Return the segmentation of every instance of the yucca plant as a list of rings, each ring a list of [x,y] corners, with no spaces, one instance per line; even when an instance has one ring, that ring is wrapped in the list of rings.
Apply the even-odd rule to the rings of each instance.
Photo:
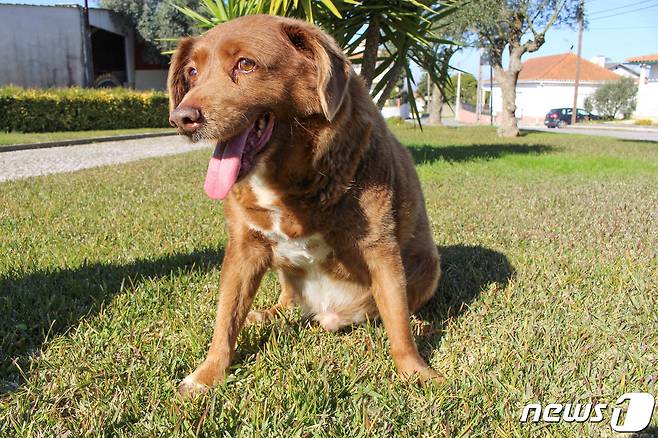
[[[220,23],[242,16],[265,13],[300,18],[316,23],[333,36],[355,63],[361,65],[361,73],[380,109],[404,73],[411,111],[420,124],[420,115],[411,92],[414,83],[411,69],[413,62],[426,70],[432,82],[442,88],[448,80],[446,68],[441,68],[444,60],[437,56],[437,45],[453,43],[440,37],[441,28],[448,15],[455,11],[457,0],[436,1],[426,0],[206,0],[202,0],[200,9],[196,10],[186,6],[175,6],[179,11],[192,19],[201,29],[209,29]]]
[[[209,29],[220,23],[246,15],[265,14],[294,17],[313,22],[320,11],[327,11],[339,19],[342,17],[336,5],[330,0],[204,0],[200,1],[200,10],[196,10],[188,6],[181,6],[174,4],[177,9],[195,21],[200,28]]]

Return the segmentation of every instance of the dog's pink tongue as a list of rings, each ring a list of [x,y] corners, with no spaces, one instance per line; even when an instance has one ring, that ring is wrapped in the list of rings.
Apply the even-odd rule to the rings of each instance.
[[[243,154],[250,129],[248,128],[228,141],[221,156],[218,157],[222,144],[218,143],[209,164],[206,179],[204,185],[204,189],[206,193],[211,199],[218,200],[224,199],[238,178],[241,164],[241,158]]]

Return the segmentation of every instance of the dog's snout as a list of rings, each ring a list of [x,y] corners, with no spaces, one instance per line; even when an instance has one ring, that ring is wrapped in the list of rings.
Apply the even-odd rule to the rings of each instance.
[[[202,124],[202,114],[199,108],[191,106],[185,106],[181,107],[179,106],[170,113],[170,117],[169,119],[170,123],[173,127],[177,127],[187,134],[191,134],[198,130]]]

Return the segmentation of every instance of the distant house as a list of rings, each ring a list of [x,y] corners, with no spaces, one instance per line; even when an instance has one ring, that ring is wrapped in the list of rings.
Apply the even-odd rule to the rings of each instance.
[[[623,77],[629,77],[635,79],[639,79],[640,74],[639,70],[636,66],[632,65],[622,62],[613,62],[610,58],[603,56],[596,56],[591,58],[590,57],[590,62],[594,63],[606,69]]]
[[[613,61],[606,56],[594,56],[588,61],[592,62],[600,67],[604,67],[612,72],[617,74],[626,78],[630,78],[637,79],[640,77],[640,69],[633,65],[629,64],[625,62],[619,62]]]
[[[635,79],[639,79],[640,73],[639,71],[624,63],[614,62],[606,62],[604,67],[610,71],[620,76],[627,77]]]
[[[656,54],[640,56],[627,59],[626,62],[630,64],[639,66],[640,70],[637,99],[636,111],[634,117],[637,119],[650,119],[654,121],[658,121],[658,53]]]
[[[124,21],[120,15],[106,9],[91,8],[88,13],[89,27],[85,26],[85,9],[77,5],[67,6],[46,6],[11,4],[0,4],[0,27],[2,34],[0,41],[0,58],[5,60],[0,66],[0,85],[12,84],[27,87],[42,88],[76,86],[124,86],[139,89],[166,89],[167,58],[146,59],[144,45],[136,38],[134,29]]]
[[[541,124],[547,112],[553,108],[571,107],[573,102],[577,56],[572,53],[565,53],[556,55],[532,58],[523,63],[516,90],[517,94],[516,99],[517,108],[516,115],[523,124]],[[593,94],[605,82],[618,80],[621,76],[601,66],[581,58],[580,67],[580,79],[578,101],[578,107],[583,107],[585,99]],[[500,89],[494,80],[493,89],[493,102],[494,116],[502,110],[502,95]],[[484,83],[483,91],[488,94],[489,83]],[[489,97],[487,94],[484,101],[488,101]]]

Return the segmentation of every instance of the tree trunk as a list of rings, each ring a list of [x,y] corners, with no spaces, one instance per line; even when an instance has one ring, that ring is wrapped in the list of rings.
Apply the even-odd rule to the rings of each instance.
[[[393,71],[388,83],[384,88],[381,95],[377,101],[377,106],[380,110],[383,108],[391,93],[395,87],[400,76],[402,72],[403,67],[401,63],[396,63],[391,67]],[[412,93],[408,98],[413,98]]]
[[[431,92],[432,94],[431,104],[429,110],[429,123],[431,124],[442,125],[442,115],[445,98],[440,88],[436,85],[432,84]],[[450,67],[449,62],[455,51],[450,45],[441,51],[441,56],[442,62],[438,73],[438,77],[450,80],[448,72]],[[445,83],[444,86],[448,86]]]
[[[429,103],[429,118],[428,123],[434,125],[442,125],[442,112],[444,104],[444,96],[439,87],[433,84],[432,87],[432,95],[431,100]]]
[[[374,79],[380,41],[380,27],[377,15],[372,15],[365,37],[365,45],[364,49],[360,75],[362,76],[369,91]]]
[[[516,44],[509,47],[509,54],[508,69],[504,70],[502,66],[502,56],[497,56],[493,62],[495,74],[499,78],[498,83],[501,89],[502,99],[502,109],[500,115],[499,126],[497,132],[500,137],[517,137],[520,133],[515,113],[516,111],[516,88],[519,74],[522,68],[521,56],[527,51],[527,47]]]
[[[502,108],[500,116],[499,125],[497,132],[500,137],[517,137],[519,134],[518,124],[515,113],[516,109],[516,84],[518,75],[511,72],[502,72],[502,74],[499,73],[499,84],[502,94]]]

